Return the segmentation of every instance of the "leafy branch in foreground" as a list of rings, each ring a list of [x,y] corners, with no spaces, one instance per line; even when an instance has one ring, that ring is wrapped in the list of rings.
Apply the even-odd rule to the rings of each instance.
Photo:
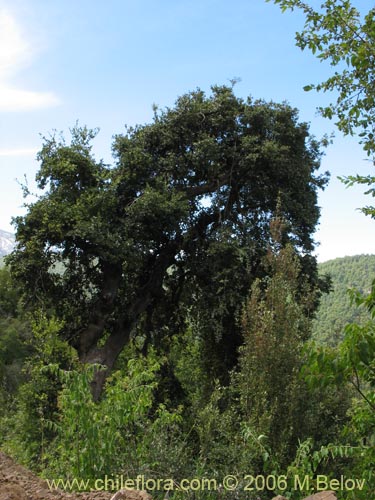
[[[296,33],[296,45],[303,50],[307,48],[322,61],[329,61],[330,65],[335,68],[333,74],[325,81],[315,84],[309,84],[304,87],[305,92],[313,90],[327,92],[334,92],[337,101],[318,108],[322,116],[331,119],[335,116],[338,129],[346,135],[358,134],[361,144],[373,163],[375,159],[375,89],[374,85],[375,75],[375,8],[373,7],[363,16],[350,0],[327,0],[315,9],[308,3],[298,0],[273,0],[275,4],[280,5],[282,11],[298,9],[305,15],[305,22],[303,30]],[[365,184],[371,186],[375,185],[375,176],[356,176],[340,178],[348,186],[355,184]],[[375,218],[375,206],[366,206],[361,209],[364,214]],[[375,191],[372,186],[366,193],[374,197]]]
[[[366,15],[362,15],[350,0],[327,0],[321,4],[320,8],[315,9],[308,3],[298,0],[273,0],[275,4],[279,4],[282,11],[298,9],[305,15],[305,22],[303,30],[296,33],[296,45],[303,50],[307,48],[322,61],[328,61],[335,69],[334,73],[325,81],[315,84],[305,85],[304,90],[331,91],[337,92],[337,101],[328,106],[319,108],[322,115],[330,119],[334,117],[338,118],[337,126],[345,135],[352,134],[357,130],[368,156],[373,156],[375,149],[374,127],[375,119],[375,93],[373,84],[375,75],[375,24],[374,15],[375,9],[371,8]]]
[[[349,413],[351,420],[344,430],[342,436],[347,442],[345,457],[349,453],[353,458],[350,471],[353,477],[357,474],[366,480],[369,488],[373,487],[375,478],[372,472],[375,466],[375,324],[375,280],[370,293],[366,295],[354,290],[350,291],[352,300],[358,306],[364,307],[368,310],[371,319],[365,325],[349,324],[345,327],[345,334],[343,342],[336,348],[310,346],[309,353],[309,359],[303,368],[302,373],[307,381],[313,386],[324,387],[353,387],[355,397]],[[340,456],[342,444],[335,450]]]

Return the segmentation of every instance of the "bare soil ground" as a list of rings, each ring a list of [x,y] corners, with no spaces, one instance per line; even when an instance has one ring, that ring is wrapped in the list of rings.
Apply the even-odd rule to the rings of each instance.
[[[114,494],[107,492],[73,493],[66,493],[60,490],[50,490],[47,483],[22,466],[16,463],[9,457],[0,451],[0,500],[110,500]],[[118,500],[122,499],[127,500],[145,500],[151,497],[143,492],[130,491],[116,497]]]

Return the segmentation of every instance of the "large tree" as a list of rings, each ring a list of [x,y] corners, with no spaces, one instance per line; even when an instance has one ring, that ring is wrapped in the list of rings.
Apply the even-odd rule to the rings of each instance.
[[[28,208],[26,216],[16,218],[17,246],[9,260],[14,275],[23,285],[29,304],[49,310],[65,321],[64,336],[77,348],[81,361],[106,365],[109,370],[98,372],[94,384],[94,396],[99,398],[105,377],[129,339],[140,331],[147,342],[178,327],[177,321],[193,310],[202,332],[215,338],[226,370],[231,365],[239,342],[236,316],[254,277],[262,272],[258,264],[269,243],[269,223],[278,205],[289,224],[287,238],[299,252],[304,267],[312,280],[316,279],[316,263],[311,254],[314,248],[312,236],[318,220],[317,191],[327,183],[327,175],[317,175],[321,155],[318,142],[309,137],[307,124],[298,123],[297,111],[289,106],[237,98],[230,87],[213,87],[210,97],[200,90],[181,96],[173,108],[157,111],[151,124],[127,129],[126,133],[116,137],[113,144],[114,167],[95,160],[90,145],[95,133],[84,128],[73,130],[70,145],[54,136],[46,139],[39,155],[40,167],[37,177],[38,187],[44,191]]]

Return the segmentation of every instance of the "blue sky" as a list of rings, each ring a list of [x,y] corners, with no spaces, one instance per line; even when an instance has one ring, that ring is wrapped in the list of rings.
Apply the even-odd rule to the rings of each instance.
[[[42,143],[41,137],[55,130],[67,132],[76,122],[101,129],[95,143],[95,154],[110,164],[112,135],[123,132],[125,124],[148,123],[152,118],[152,103],[161,107],[172,105],[177,96],[199,87],[208,91],[211,84],[225,84],[235,77],[242,78],[236,87],[237,95],[277,101],[287,101],[300,110],[301,120],[309,122],[312,133],[319,137],[335,130],[334,124],[317,116],[316,107],[332,100],[333,96],[303,92],[303,85],[322,80],[330,74],[330,67],[294,46],[294,32],[302,27],[303,19],[299,13],[281,13],[278,7],[263,0],[132,0],[0,0],[0,229],[13,230],[10,224],[11,216],[24,213],[22,192],[17,180],[22,182],[25,174],[31,185],[38,167],[35,156]],[[331,185],[318,197],[322,210],[321,222],[315,237],[320,243],[316,253],[321,261],[336,257],[361,253],[375,253],[375,222],[361,214],[355,209],[371,202],[361,188],[346,189],[335,177],[341,175],[371,173],[371,166],[355,138],[344,138],[336,131],[336,138],[323,159],[322,169],[331,171]],[[368,0],[356,0],[357,7],[366,12],[373,4]]]

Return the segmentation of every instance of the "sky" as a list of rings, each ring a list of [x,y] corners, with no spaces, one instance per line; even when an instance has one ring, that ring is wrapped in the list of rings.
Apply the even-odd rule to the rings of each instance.
[[[113,135],[125,132],[125,126],[151,122],[153,114],[152,106],[172,106],[178,96],[199,87],[209,93],[212,84],[228,84],[234,78],[241,78],[234,91],[240,97],[250,96],[278,102],[286,101],[298,109],[301,121],[310,122],[310,132],[318,138],[334,132],[335,136],[322,161],[322,172],[328,170],[332,174],[329,186],[319,196],[321,219],[315,238],[318,244],[316,253],[319,261],[363,253],[375,253],[375,222],[357,209],[372,202],[361,187],[346,188],[336,176],[371,173],[371,165],[356,138],[343,137],[331,121],[318,117],[316,107],[334,100],[334,96],[303,91],[303,85],[321,81],[330,75],[331,68],[295,46],[294,33],[303,26],[303,16],[295,11],[282,14],[277,6],[264,0],[99,0],[0,0],[0,229],[15,232],[10,218],[25,213],[21,185],[26,179],[31,189],[38,169],[36,155],[42,144],[42,138],[57,130],[69,138],[69,129],[77,123],[101,130],[94,143],[95,156],[111,164],[111,146]],[[373,6],[371,0],[355,0],[355,5],[365,13]]]

